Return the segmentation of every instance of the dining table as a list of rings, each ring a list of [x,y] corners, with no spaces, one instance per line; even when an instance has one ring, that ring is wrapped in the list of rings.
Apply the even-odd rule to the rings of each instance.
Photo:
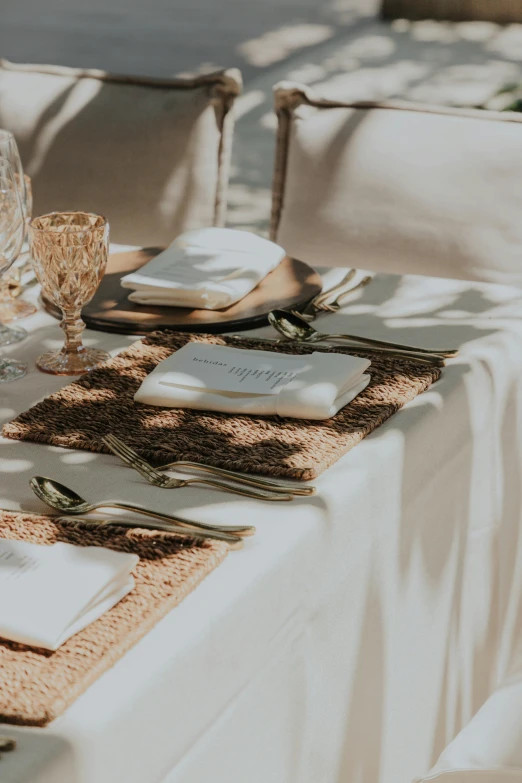
[[[315,480],[316,494],[282,503],[268,503],[197,486],[175,489],[156,488],[114,456],[2,438],[0,442],[0,509],[44,513],[49,509],[30,491],[29,480],[35,473],[53,477],[91,500],[116,498],[213,524],[254,524],[258,532],[235,551],[59,717],[43,728],[0,725],[0,734],[16,739],[16,748],[0,758],[0,783],[407,783],[427,773],[441,751],[476,712],[511,668],[522,640],[522,289],[446,278],[378,274],[337,312],[316,317],[322,332],[347,332],[433,349],[460,348],[459,356],[448,361],[438,381],[396,413]],[[72,380],[36,370],[37,355],[63,344],[59,322],[41,309],[21,322],[30,334],[24,341],[1,350],[30,364],[23,379],[0,385],[0,413],[3,424]],[[85,343],[116,354],[140,337],[86,330]],[[341,278],[346,269],[320,269],[325,286]],[[277,337],[270,326],[244,334]],[[39,289],[35,285],[24,295],[37,301]]]

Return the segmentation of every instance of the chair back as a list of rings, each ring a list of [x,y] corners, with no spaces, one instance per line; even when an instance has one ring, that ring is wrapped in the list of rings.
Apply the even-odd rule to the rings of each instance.
[[[273,189],[271,235],[293,257],[317,265],[354,267],[401,274],[410,273],[516,285],[522,286],[522,115],[411,104],[399,101],[346,103],[324,100],[302,85],[283,83],[275,88],[278,135]]]
[[[112,241],[134,245],[165,245],[186,229],[224,224],[233,127],[233,104],[241,88],[241,75],[236,69],[191,78],[157,79],[114,75],[99,71],[46,66],[18,65],[0,61],[0,126],[13,132],[18,143],[25,170],[33,179],[34,214],[63,210],[81,210],[99,212],[109,219]]]

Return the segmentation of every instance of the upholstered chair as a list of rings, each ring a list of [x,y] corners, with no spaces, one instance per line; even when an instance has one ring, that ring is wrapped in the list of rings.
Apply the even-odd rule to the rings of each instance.
[[[224,224],[233,127],[233,105],[241,87],[241,76],[237,70],[222,71],[192,78],[158,79],[111,75],[105,72],[36,65],[15,65],[2,60],[0,64],[0,126],[14,132],[26,172],[33,178],[34,214],[58,210],[86,210],[101,213],[109,219],[112,241],[135,245],[165,245],[185,229]]]
[[[361,268],[385,272],[420,274],[508,284],[522,285],[522,116],[518,114],[417,105],[397,101],[348,103],[324,99],[305,86],[283,82],[275,88],[275,107],[279,122],[273,194],[271,235],[292,256],[312,264]]]

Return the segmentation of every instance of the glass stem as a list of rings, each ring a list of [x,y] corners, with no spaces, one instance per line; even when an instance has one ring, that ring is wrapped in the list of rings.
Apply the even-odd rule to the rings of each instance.
[[[63,353],[68,355],[77,354],[83,350],[82,337],[82,333],[85,328],[85,324],[81,317],[81,309],[77,308],[68,312],[63,310],[63,318],[60,325],[65,334],[65,343],[62,349]]]

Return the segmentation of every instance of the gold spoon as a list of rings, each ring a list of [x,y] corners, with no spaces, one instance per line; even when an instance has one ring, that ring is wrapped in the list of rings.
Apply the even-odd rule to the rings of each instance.
[[[85,514],[100,508],[116,508],[136,512],[166,522],[175,523],[168,527],[171,532],[177,533],[203,539],[210,538],[225,541],[231,545],[240,544],[242,540],[239,536],[247,536],[255,534],[255,527],[250,526],[232,527],[218,525],[214,526],[196,522],[172,515],[155,512],[139,506],[117,501],[105,501],[94,504],[90,504],[75,492],[59,482],[43,476],[35,476],[30,479],[30,485],[33,491],[43,502],[62,513],[74,515]]]
[[[325,334],[317,331],[306,321],[296,314],[283,310],[274,310],[267,315],[271,325],[284,336],[293,341],[313,343],[336,339],[349,341],[356,347],[366,347],[370,350],[426,361],[437,364],[441,364],[445,358],[450,358],[458,354],[458,350],[438,351],[432,351],[394,343],[344,334]]]

